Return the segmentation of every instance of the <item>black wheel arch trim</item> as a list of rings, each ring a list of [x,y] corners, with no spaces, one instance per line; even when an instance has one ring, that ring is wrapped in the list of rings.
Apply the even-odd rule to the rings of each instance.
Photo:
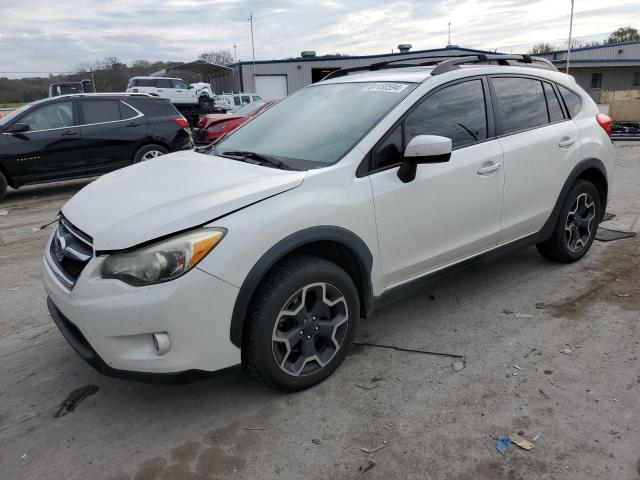
[[[603,175],[607,188],[607,192],[598,192],[604,195],[604,201],[602,207],[601,216],[605,214],[608,189],[608,179],[606,167],[601,160],[594,158],[589,158],[581,161],[575,166],[565,181],[554,207],[547,221],[539,232],[538,237],[545,240],[551,237],[559,216],[563,204],[571,188],[578,178],[585,172],[590,169],[596,169]]]
[[[370,306],[372,300],[371,275],[373,264],[373,256],[367,245],[358,235],[342,227],[324,225],[304,229],[290,235],[281,240],[269,249],[255,264],[246,276],[236,299],[231,320],[230,333],[230,341],[241,349],[246,317],[253,294],[263,278],[272,267],[283,257],[297,249],[316,242],[329,241],[341,244],[352,252],[359,264],[360,274],[365,282],[364,287],[367,292],[358,292],[365,297],[361,299],[366,307]],[[365,308],[361,315],[365,315],[370,308]]]

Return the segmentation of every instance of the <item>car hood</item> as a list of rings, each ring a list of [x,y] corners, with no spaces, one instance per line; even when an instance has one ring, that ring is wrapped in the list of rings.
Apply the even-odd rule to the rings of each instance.
[[[275,169],[191,151],[184,151],[171,154],[124,168],[103,176],[85,187],[63,206],[62,213],[73,225],[92,237],[95,250],[99,251],[124,249],[183,230],[202,225],[236,210],[299,186],[302,182],[306,172]]]

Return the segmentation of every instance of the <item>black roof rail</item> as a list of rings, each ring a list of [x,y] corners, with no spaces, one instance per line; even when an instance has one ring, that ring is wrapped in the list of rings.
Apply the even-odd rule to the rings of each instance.
[[[512,62],[524,63],[532,66],[535,64],[539,67],[557,71],[557,69],[550,61],[545,58],[533,56],[526,54],[512,55],[488,54],[476,54],[444,61],[438,64],[430,74],[437,75],[459,68],[459,65],[473,63],[490,63],[494,61],[499,65],[514,65]]]
[[[509,62],[519,62],[557,71],[557,68],[548,60],[544,58],[532,56],[525,54],[514,55],[492,54],[456,54],[452,55],[436,55],[408,58],[404,57],[363,66],[345,68],[331,72],[322,79],[325,80],[345,76],[353,72],[368,71],[375,71],[385,69],[402,68],[437,65],[430,75],[438,75],[459,68],[459,65],[473,63],[490,63],[494,61],[499,65],[507,66],[515,64]],[[416,60],[429,60],[421,63],[395,63],[403,61],[414,61]]]

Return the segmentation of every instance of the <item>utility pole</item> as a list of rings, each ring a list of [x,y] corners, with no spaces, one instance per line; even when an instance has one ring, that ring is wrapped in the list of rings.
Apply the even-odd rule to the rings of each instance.
[[[447,46],[448,48],[451,44],[451,22],[449,22],[448,25],[448,37]]]
[[[568,44],[567,50],[566,61],[566,73],[569,74],[570,64],[571,45],[572,39],[572,29],[574,10],[574,0],[571,0],[571,7],[570,24]]]
[[[234,51],[234,62],[237,63],[237,45],[235,44],[233,45]]]
[[[251,30],[252,55],[253,65],[253,70],[254,94],[255,92],[256,75],[255,58],[255,49],[254,42],[253,21],[253,17],[252,13],[251,13],[249,18]]]
[[[97,91],[94,76],[94,71],[92,66],[91,71],[91,78],[93,90],[94,93],[97,93]]]

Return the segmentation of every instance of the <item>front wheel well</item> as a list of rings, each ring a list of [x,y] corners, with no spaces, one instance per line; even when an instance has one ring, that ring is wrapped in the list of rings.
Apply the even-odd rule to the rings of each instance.
[[[6,168],[2,165],[0,165],[0,171],[4,176],[8,185],[13,188],[18,188],[18,185],[16,184]]]

